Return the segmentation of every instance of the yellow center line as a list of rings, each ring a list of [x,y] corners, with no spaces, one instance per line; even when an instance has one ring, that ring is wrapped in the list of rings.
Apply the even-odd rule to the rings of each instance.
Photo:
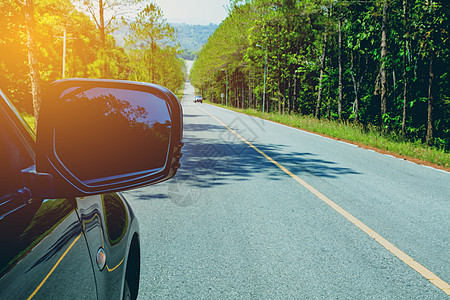
[[[109,273],[110,272],[111,272],[115,270],[124,262],[125,257],[125,255],[123,259],[122,257],[122,260],[114,267],[110,269],[108,265],[106,265],[106,267]]]
[[[59,259],[57,262],[46,276],[39,285],[34,291],[27,299],[28,300],[32,299],[40,289],[45,283],[61,262],[77,241],[78,241],[82,234],[80,234],[72,243]]]
[[[415,261],[409,256],[388,241],[362,222],[320,192],[279,163],[248,141],[235,131],[229,127],[219,119],[202,108],[200,109],[209,115],[249,146],[259,153],[295,180],[321,200],[332,208],[372,238],[386,249],[396,256],[402,261],[420,274],[445,293],[450,296],[450,285],[419,263]]]

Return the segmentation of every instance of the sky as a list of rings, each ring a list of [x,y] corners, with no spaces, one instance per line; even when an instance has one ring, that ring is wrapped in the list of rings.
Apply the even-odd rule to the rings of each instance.
[[[162,10],[166,19],[167,19],[169,23],[182,23],[203,25],[207,25],[211,23],[219,24],[227,17],[228,13],[226,8],[229,2],[228,0],[153,0]]]

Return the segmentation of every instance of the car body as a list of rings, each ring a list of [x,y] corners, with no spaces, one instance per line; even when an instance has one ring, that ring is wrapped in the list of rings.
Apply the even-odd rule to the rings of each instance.
[[[175,96],[169,90],[153,85],[107,80],[63,80],[53,84],[43,99],[36,138],[34,133],[22,119],[8,98],[0,90],[0,241],[0,299],[136,299],[139,287],[140,261],[139,226],[132,209],[119,191],[162,181],[173,176],[179,166],[181,143],[181,109]],[[142,153],[131,150],[138,146],[145,149],[145,142],[139,142],[146,138],[155,145],[154,136],[149,135],[158,125],[160,129],[158,138],[164,137],[162,153]],[[129,154],[131,159],[124,158],[125,164],[116,163],[117,155],[124,156]],[[132,114],[138,114],[135,118],[125,125],[123,117]],[[144,165],[154,163],[154,157],[161,157],[157,168]],[[114,127],[118,131],[105,132],[104,124]],[[141,97],[139,105],[133,107],[136,96]],[[85,112],[91,121],[79,117]],[[128,139],[130,132],[135,134],[135,140]],[[97,123],[99,128],[85,132]],[[119,149],[122,142],[132,143]],[[150,113],[143,113],[144,108],[152,109]],[[117,113],[119,103],[124,109]],[[88,127],[75,124],[86,122]],[[96,143],[99,139],[108,145]],[[99,171],[101,164],[107,166]],[[112,103],[117,106],[110,110]],[[103,161],[95,166],[99,159]],[[112,101],[112,94],[117,98]],[[165,128],[162,121],[168,124]],[[67,115],[73,113],[73,118]]]
[[[198,95],[194,96],[194,103],[198,103],[196,102],[202,103],[203,101],[203,100],[202,96]]]

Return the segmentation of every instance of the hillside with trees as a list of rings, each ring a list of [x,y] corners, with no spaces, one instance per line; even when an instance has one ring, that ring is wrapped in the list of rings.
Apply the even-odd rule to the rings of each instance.
[[[0,4],[0,79],[0,87],[16,104],[19,110],[37,115],[41,93],[52,81],[66,77],[119,79],[145,81],[162,85],[176,92],[184,82],[184,62],[176,57],[177,50],[166,41],[175,38],[175,31],[166,21],[161,10],[154,4],[148,5],[140,11],[136,11],[137,19],[129,21],[129,26],[134,29],[126,36],[129,42],[139,45],[135,50],[129,51],[117,45],[111,33],[114,29],[114,24],[137,0],[28,0],[24,1],[2,0]],[[63,57],[64,41],[64,32],[66,36],[66,55]]]
[[[450,147],[450,80],[448,75],[450,70],[449,3],[443,0],[401,0],[351,1],[329,0],[234,0],[231,5],[230,15],[214,33],[200,52],[191,72],[191,82],[213,101],[219,102],[221,93],[225,93],[228,85],[228,104],[240,108],[248,107],[267,112],[308,115],[318,118],[357,123],[366,128],[376,127],[381,131],[390,133],[402,139],[423,142],[448,151]]]
[[[174,28],[176,37],[174,41],[168,43],[172,46],[178,45],[179,49],[178,56],[188,60],[193,60],[196,58],[196,54],[203,46],[218,27],[216,24],[202,25],[192,25],[184,23],[169,23]],[[125,25],[122,23],[118,23],[117,28],[112,34],[116,40],[118,45],[124,47],[126,38],[130,31],[129,26]]]
[[[203,46],[218,27],[219,26],[215,24],[203,25],[193,25],[182,23],[183,24],[175,23],[171,23],[177,33],[177,38],[176,42],[180,44],[180,49],[184,52],[180,55],[184,58],[188,60],[193,60],[196,58],[196,54]]]

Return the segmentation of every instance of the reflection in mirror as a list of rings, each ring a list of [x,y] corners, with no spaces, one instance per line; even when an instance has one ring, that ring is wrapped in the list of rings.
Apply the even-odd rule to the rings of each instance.
[[[101,87],[89,88],[70,88],[62,93],[60,104],[61,122],[55,128],[55,141],[54,150],[56,155],[65,166],[80,180],[88,184],[95,184],[91,180],[129,173],[148,171],[158,172],[166,166],[171,132],[171,118],[169,108],[165,101],[155,95],[143,91]],[[114,164],[108,163],[113,160]],[[120,140],[115,137],[120,136]]]

